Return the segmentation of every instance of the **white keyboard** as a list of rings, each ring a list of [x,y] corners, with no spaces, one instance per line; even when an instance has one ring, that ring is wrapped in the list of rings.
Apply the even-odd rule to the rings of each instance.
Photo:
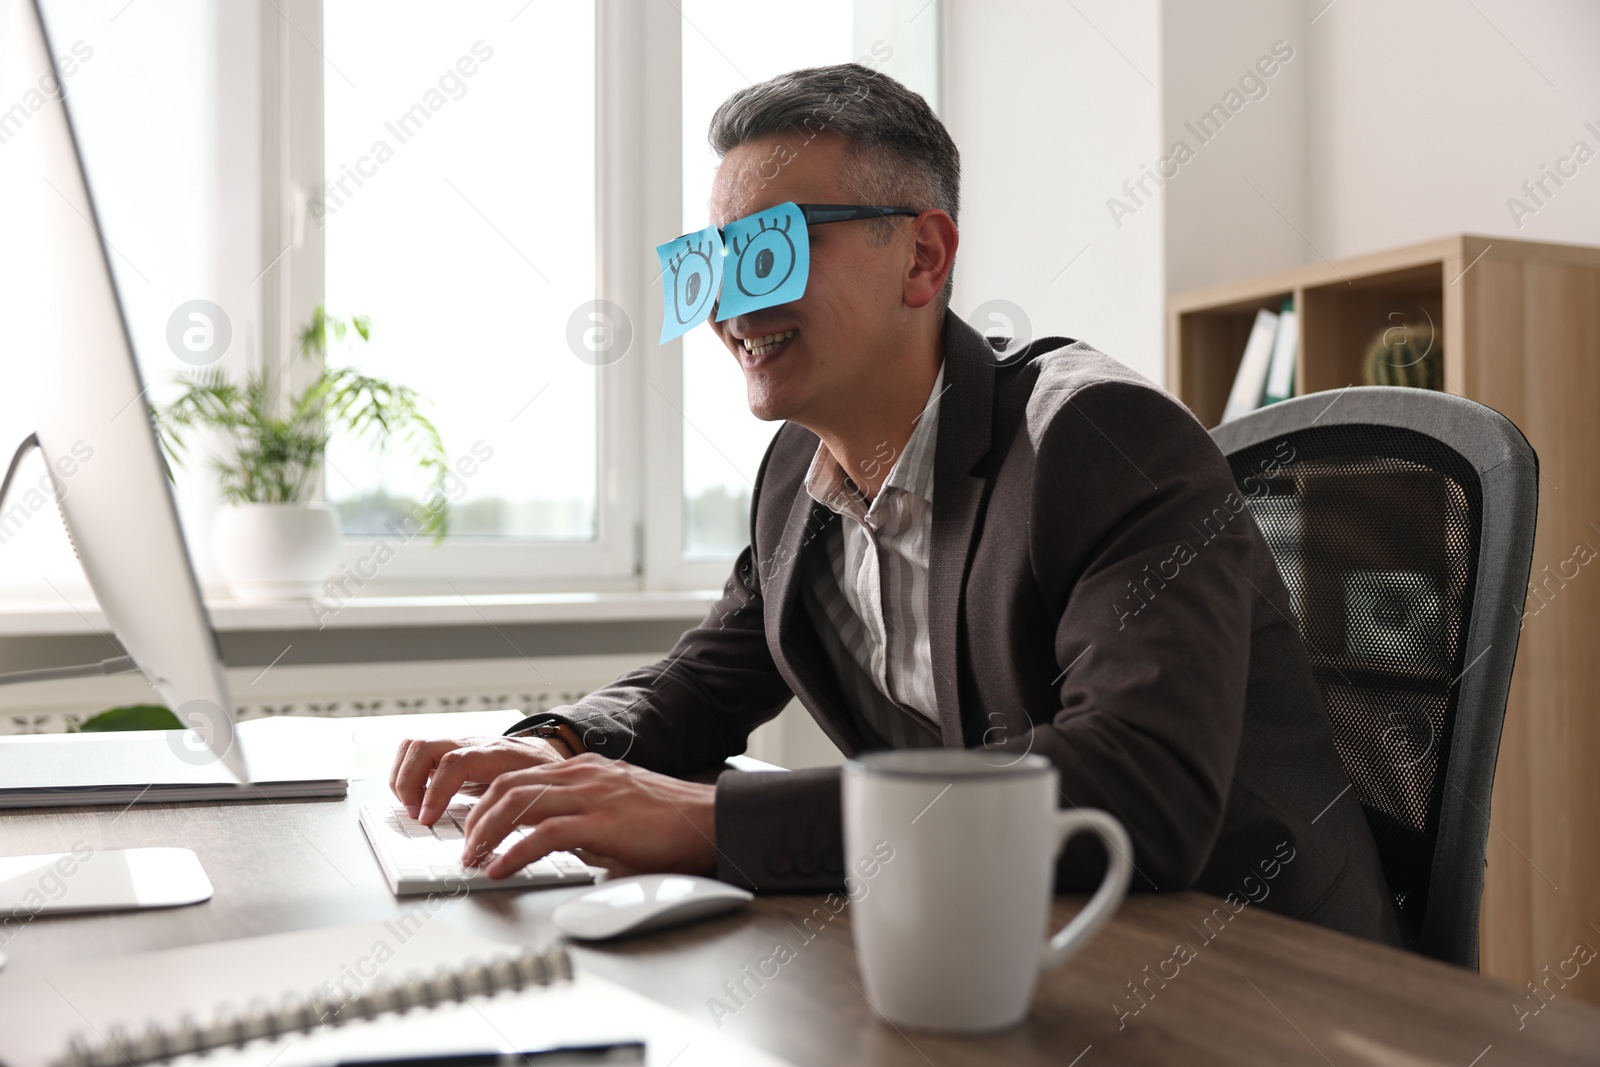
[[[484,867],[466,868],[460,863],[466,818],[473,805],[465,802],[452,803],[431,828],[410,817],[403,806],[361,805],[358,818],[393,893],[397,896],[418,895],[439,891],[456,892],[463,886],[469,890],[519,888],[587,884],[595,881],[596,871],[569,852],[554,852],[503,879],[489,879]],[[518,828],[510,834],[496,851],[502,853],[521,840],[530,828]]]

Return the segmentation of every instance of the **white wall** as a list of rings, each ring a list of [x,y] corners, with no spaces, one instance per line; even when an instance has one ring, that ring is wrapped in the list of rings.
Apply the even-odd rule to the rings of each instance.
[[[1540,240],[1600,244],[1600,62],[1600,5],[1588,0],[1418,0],[1403,4],[1374,0],[1206,0],[1163,0],[1163,141],[1190,134],[1183,125],[1218,99],[1255,58],[1280,39],[1295,50],[1260,100],[1250,101],[1164,187],[1168,291],[1465,232]],[[1559,188],[1540,168],[1559,165],[1570,174]],[[1546,188],[1535,202],[1521,186],[1543,178]],[[1508,201],[1515,196],[1525,207],[1515,218]]]
[[[1163,158],[1172,162],[1157,172],[1165,183],[1159,194],[1166,199],[1166,285],[1171,292],[1298,265],[1317,255],[1308,243],[1310,207],[1307,113],[1311,63],[1310,28],[1300,0],[1232,0],[1227,4],[1166,0],[1163,4]],[[1219,105],[1228,114],[1225,121],[1218,114],[1201,126],[1201,119]]]
[[[945,0],[944,117],[963,155],[962,210],[953,307],[965,317],[991,299],[1010,301],[1026,316],[1032,335],[1065,334],[1088,342],[1155,380],[1161,380],[1163,297],[1162,205],[1157,201],[1117,228],[1106,207],[1108,196],[1158,158],[1161,139],[1161,52],[1158,0],[1075,0],[1075,4],[1023,0]]]
[[[1600,244],[1600,7],[1591,0],[1416,0],[1403,4],[1375,0],[1342,0],[1313,26],[1310,107],[1313,241],[1335,257],[1462,231],[1529,239]],[[1559,188],[1547,180],[1543,207],[1529,199],[1520,187],[1569,154],[1579,140],[1595,155]],[[1537,211],[1517,225],[1506,202],[1515,195]]]

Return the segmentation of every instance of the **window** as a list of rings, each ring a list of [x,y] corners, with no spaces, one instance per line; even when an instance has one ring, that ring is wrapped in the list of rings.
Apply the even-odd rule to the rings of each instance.
[[[396,554],[391,536],[432,488],[403,445],[386,451],[336,433],[321,488],[346,522],[345,565],[365,577],[376,540],[392,540],[379,573],[359,584],[361,594],[697,588],[720,585],[745,538],[754,472],[775,428],[748,415],[739,365],[705,330],[660,347],[653,245],[705,221],[708,184],[717,162],[704,143],[710,113],[734,89],[796,67],[844,61],[869,52],[872,41],[904,32],[882,26],[880,5],[859,0],[633,2],[492,0],[451,6],[417,0],[278,0],[256,18],[197,0],[173,0],[173,15],[90,0],[81,6],[108,44],[106,72],[114,70],[109,47],[141,25],[161,44],[119,50],[140,72],[106,97],[106,120],[84,140],[147,151],[156,116],[175,142],[160,148],[165,176],[149,187],[140,158],[118,160],[100,198],[112,239],[127,252],[182,260],[153,283],[121,279],[153,400],[182,366],[164,359],[162,339],[170,310],[193,298],[216,299],[233,319],[235,343],[221,365],[237,376],[265,361],[284,365],[295,385],[313,372],[295,353],[297,334],[320,304],[342,319],[365,315],[374,326],[370,343],[334,343],[328,359],[413,388],[440,431],[448,454],[474,460],[449,486],[451,536],[438,548],[417,541]],[[217,493],[207,477],[177,483],[198,571],[215,588],[206,545]],[[216,56],[210,65],[143,62],[179,50]],[[593,344],[629,332],[632,345],[617,359]],[[924,29],[938,22],[936,1],[918,7]],[[616,321],[594,314],[597,299],[622,310]],[[181,106],[151,102],[140,79]],[[107,198],[120,189],[133,198],[132,210]]]
[[[430,398],[452,454],[486,442],[495,452],[451,505],[452,535],[442,549],[406,552],[369,589],[670,588],[719,586],[745,541],[755,471],[776,427],[749,415],[739,365],[706,328],[660,347],[653,245],[704,224],[716,158],[705,142],[709,118],[730,92],[785,71],[862,57],[936,94],[938,2],[889,7],[857,0],[685,1],[672,4],[528,4],[525,0],[446,6],[415,0],[321,0],[325,52],[320,91],[293,85],[292,122],[320,123],[324,197],[315,207],[326,243],[322,293],[333,313],[371,315],[377,330],[371,343],[346,356],[376,375],[396,377]],[[336,440],[324,486],[346,517],[351,553],[387,529],[425,487],[403,458]],[[576,339],[613,326],[584,314],[595,299],[615,302],[633,339],[624,357],[594,366]]]
[[[371,343],[329,353],[373,375],[397,380],[421,393],[451,457],[469,456],[472,475],[451,486],[449,512],[452,537],[593,541],[599,532],[597,366],[576,356],[567,339],[569,318],[595,292],[595,4],[467,5],[405,0],[326,0],[324,7],[324,185],[309,212],[325,231],[325,300],[331,315],[369,315],[375,327]],[[379,454],[365,442],[335,436],[329,450],[324,492],[339,506],[349,536],[382,536],[427,496],[428,481],[402,453]]]
[[[935,65],[940,2],[884,5],[877,0],[632,2],[492,0],[452,6],[418,0],[278,0],[260,11],[195,0],[126,5],[125,0],[44,0],[57,44],[93,47],[68,87],[150,401],[170,399],[175,375],[191,368],[166,347],[168,318],[189,300],[215,300],[231,319],[233,343],[219,364],[237,377],[266,361],[284,363],[299,382],[310,370],[294,353],[294,335],[320,303],[337,316],[368,315],[375,327],[371,344],[335,345],[329,358],[410,386],[425,398],[451,457],[493,451],[451,487],[451,537],[438,549],[418,544],[393,557],[361,593],[718,587],[745,539],[754,472],[776,427],[749,416],[739,366],[706,329],[660,347],[653,245],[703,223],[715,158],[704,141],[711,112],[733,90],[789,69],[888,53]],[[429,488],[407,454],[335,437],[322,490],[345,517],[347,564],[357,562]],[[48,582],[76,597],[87,592],[58,521],[39,519],[5,535],[0,582],[14,599],[56,600]],[[201,456],[174,484],[197,571],[208,590],[222,589],[207,544],[218,495]],[[26,405],[0,395],[0,447],[27,432]],[[616,326],[633,334],[626,358],[608,361],[590,342]],[[626,309],[619,324],[589,314],[596,298]],[[43,474],[36,461],[22,471],[25,483]]]

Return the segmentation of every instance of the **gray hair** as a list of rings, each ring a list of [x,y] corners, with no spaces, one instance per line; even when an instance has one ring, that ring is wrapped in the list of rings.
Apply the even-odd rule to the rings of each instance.
[[[793,71],[735,92],[718,107],[710,122],[707,139],[719,158],[734,148],[773,134],[792,133],[808,142],[820,132],[834,132],[850,142],[849,171],[844,180],[862,203],[911,207],[921,211],[938,208],[958,218],[960,169],[959,152],[945,126],[923,98],[890,76],[855,62]],[[892,240],[893,222],[884,219],[871,221],[877,244]],[[953,272],[939,296],[947,307],[953,283]]]

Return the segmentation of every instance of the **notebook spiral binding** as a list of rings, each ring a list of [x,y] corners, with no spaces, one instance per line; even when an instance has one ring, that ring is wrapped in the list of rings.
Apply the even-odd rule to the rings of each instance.
[[[348,997],[287,997],[275,1007],[264,1000],[254,1000],[241,1012],[229,1005],[220,1006],[210,1023],[202,1023],[190,1012],[171,1025],[151,1022],[141,1034],[117,1025],[92,1035],[79,1031],[70,1041],[67,1053],[51,1067],[123,1067],[157,1062],[188,1054],[229,1046],[240,1047],[256,1039],[272,1039],[295,1032],[307,1033],[324,1024],[337,1026],[353,1019],[367,1020],[420,1007],[432,1008],[444,1003],[459,1003],[471,998],[570,980],[573,972],[566,949],[535,950],[439,970],[427,975],[414,972],[395,984],[380,980]]]

